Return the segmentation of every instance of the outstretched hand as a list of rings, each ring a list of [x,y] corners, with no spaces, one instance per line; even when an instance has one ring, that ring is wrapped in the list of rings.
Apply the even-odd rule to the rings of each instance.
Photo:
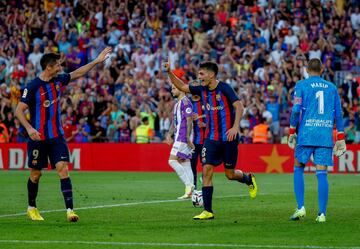
[[[170,58],[168,58],[168,60],[163,62],[162,65],[165,71],[168,72],[170,71]]]
[[[96,60],[97,60],[97,63],[101,63],[105,61],[109,56],[109,55],[112,51],[112,48],[110,47],[106,47],[98,56]]]

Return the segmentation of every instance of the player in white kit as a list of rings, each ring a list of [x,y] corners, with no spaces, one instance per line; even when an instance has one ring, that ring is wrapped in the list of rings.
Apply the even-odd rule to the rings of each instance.
[[[173,114],[173,128],[172,126],[174,137],[173,146],[170,155],[169,160],[169,164],[175,171],[185,186],[185,194],[177,198],[180,199],[187,199],[191,198],[193,190],[194,190],[193,177],[190,160],[192,158],[192,154],[195,147],[192,141],[193,131],[192,127],[193,119],[193,108],[190,99],[187,98],[184,92],[179,91],[176,87],[172,86],[172,95],[178,100],[174,107]],[[170,135],[167,139],[169,143],[173,143]]]

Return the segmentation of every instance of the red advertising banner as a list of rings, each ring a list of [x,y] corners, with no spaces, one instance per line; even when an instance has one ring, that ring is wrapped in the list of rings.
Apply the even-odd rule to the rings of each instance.
[[[106,143],[102,144],[90,143],[84,144],[69,144],[70,154],[70,169],[74,170],[91,171],[155,171],[160,172],[173,171],[168,164],[168,160],[171,147],[165,144],[130,144]],[[288,173],[293,172],[293,151],[286,145],[280,145],[270,144],[264,145],[252,144],[250,145],[239,145],[239,151],[237,168],[247,172],[282,173]],[[21,170],[27,168],[26,144],[0,144],[0,170],[16,169]],[[348,145],[348,150],[341,158],[335,158],[335,167],[329,167],[329,171],[336,173],[360,173],[360,145]],[[311,161],[306,168],[306,171],[316,171]],[[223,171],[223,167],[219,166],[215,171]],[[198,171],[202,168],[199,166]]]

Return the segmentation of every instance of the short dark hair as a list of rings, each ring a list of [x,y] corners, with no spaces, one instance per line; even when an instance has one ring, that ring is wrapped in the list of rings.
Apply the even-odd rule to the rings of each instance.
[[[149,118],[148,120],[148,116],[147,118],[146,116],[142,118],[142,121],[143,123],[148,122]]]
[[[61,58],[60,54],[54,53],[47,53],[43,55],[40,61],[40,63],[42,70],[45,70],[48,65],[55,65],[60,58]]]
[[[215,62],[208,61],[200,63],[199,69],[203,69],[214,72],[215,73],[215,77],[218,73],[218,67],[216,63]]]
[[[310,60],[308,64],[308,70],[312,72],[319,73],[321,72],[322,68],[322,64],[320,60],[321,59],[315,58],[314,58]]]

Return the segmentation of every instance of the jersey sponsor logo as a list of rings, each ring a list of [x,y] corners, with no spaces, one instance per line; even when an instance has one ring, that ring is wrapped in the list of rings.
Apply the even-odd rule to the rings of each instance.
[[[211,104],[207,104],[206,107],[208,111],[212,110],[210,111],[214,111],[218,110],[216,111],[222,110],[225,108],[222,106],[213,106],[215,107],[211,106],[209,105]]]
[[[22,98],[26,98],[28,91],[26,87],[23,92]]]
[[[331,120],[312,119],[306,119],[305,122],[305,126],[310,127],[318,127],[333,128],[333,121]]]
[[[185,111],[187,114],[191,114],[192,113],[192,109],[189,107],[188,108],[187,107]]]
[[[302,98],[300,97],[295,97],[294,100],[294,104],[296,104],[301,105],[302,103]]]

